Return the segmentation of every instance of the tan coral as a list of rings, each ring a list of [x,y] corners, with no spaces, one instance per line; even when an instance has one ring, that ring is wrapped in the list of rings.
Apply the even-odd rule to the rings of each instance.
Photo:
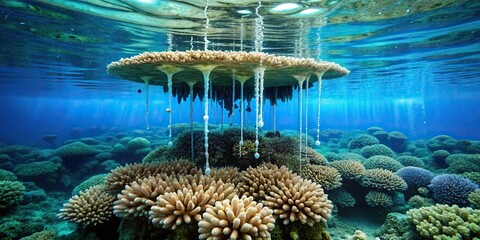
[[[275,165],[271,164],[263,164],[255,168],[251,167],[248,168],[240,174],[240,181],[237,186],[240,193],[249,196],[253,196],[255,200],[263,200],[268,192],[270,192],[271,186],[276,185],[276,182],[296,177],[296,175],[289,170],[283,166],[280,168]]]
[[[195,180],[197,178],[185,178],[184,181],[179,181],[180,184],[184,185],[175,192],[168,192],[158,197],[155,205],[151,207],[149,214],[153,224],[159,224],[164,228],[175,230],[177,226],[183,223],[189,224],[193,221],[201,221],[201,214],[204,212],[207,205],[213,205],[216,201],[220,201],[233,198],[236,194],[234,185],[230,183],[224,183],[220,180],[215,182],[211,176],[201,176],[199,179]]]
[[[302,168],[302,171],[300,175],[304,178],[311,180],[321,185],[322,189],[329,190],[334,189],[340,187],[342,184],[342,178],[339,172],[335,168],[327,166],[315,165],[311,165],[309,164]]]
[[[83,224],[85,226],[94,226],[102,224],[109,220],[113,211],[113,203],[116,197],[105,191],[105,185],[97,185],[70,198],[68,202],[64,204],[60,212],[57,216],[63,219],[77,223]]]
[[[232,167],[224,167],[222,168],[213,168],[210,175],[213,179],[217,181],[220,180],[224,182],[225,183],[231,183],[235,185],[236,186],[240,180],[240,172],[238,168]]]
[[[252,197],[243,196],[240,200],[238,196],[234,196],[231,200],[227,199],[223,201],[217,201],[214,206],[208,206],[205,213],[203,213],[203,218],[198,224],[200,234],[198,239],[261,239],[271,239],[270,232],[275,226],[275,220],[273,216],[273,211],[260,203],[256,203]]]
[[[331,201],[327,199],[327,197],[320,185],[307,180],[304,180],[296,176],[295,178],[277,182],[276,186],[272,186],[269,193],[265,198],[264,204],[274,210],[274,215],[283,220],[285,225],[299,220],[302,224],[307,224],[311,226],[316,222],[326,222],[330,216],[333,206]]]
[[[398,176],[394,173],[388,170],[382,169],[368,169],[362,179],[361,184],[362,186],[391,191],[401,191],[406,190],[407,186],[406,182],[402,178]]]
[[[157,197],[167,192],[175,191],[172,186],[173,179],[165,174],[159,174],[155,177],[150,177],[135,181],[125,186],[125,188],[117,197],[118,200],[114,202],[114,214],[119,217],[132,217],[147,216],[150,209],[155,203]]]
[[[302,149],[302,158],[303,156],[305,157],[304,160],[308,163],[315,165],[325,165],[327,164],[327,160],[324,156],[314,149],[310,147],[307,146]]]
[[[330,166],[336,168],[339,172],[343,178],[347,179],[358,180],[362,178],[365,173],[366,170],[362,163],[358,161],[352,160],[341,160],[339,161],[335,161],[330,164]]]

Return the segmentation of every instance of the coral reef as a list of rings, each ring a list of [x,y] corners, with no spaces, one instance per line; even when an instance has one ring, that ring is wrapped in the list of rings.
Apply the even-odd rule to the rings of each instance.
[[[72,192],[72,195],[79,195],[81,191],[84,191],[90,188],[91,187],[102,184],[104,184],[107,176],[107,174],[100,174],[92,176],[81,183],[74,188]]]
[[[438,135],[428,140],[426,144],[428,149],[431,151],[441,150],[445,150],[449,152],[452,152],[455,148],[456,143],[457,145],[457,140],[454,139],[449,136],[445,135]]]
[[[413,195],[408,201],[408,202],[412,207],[417,208],[434,205],[435,204],[433,200],[429,198],[422,197],[418,195]]]
[[[335,204],[339,207],[343,207],[341,208],[348,207],[354,207],[356,203],[356,201],[352,194],[343,189],[339,188],[341,189],[336,189],[329,193],[329,199]]]
[[[303,167],[300,174],[301,177],[311,180],[316,183],[321,185],[324,190],[329,190],[337,188],[342,185],[342,178],[338,170],[335,168],[327,166],[314,165],[310,165],[310,164]]]
[[[452,154],[445,159],[446,164],[447,163],[449,171],[453,173],[475,172],[480,172],[480,154]]]
[[[400,177],[396,175],[392,172],[388,170],[382,169],[371,169],[367,170],[361,182],[362,186],[374,188],[382,190],[394,191],[399,190],[403,190],[407,189],[407,185],[405,181]]]
[[[105,186],[101,185],[97,185],[86,190],[78,195],[71,197],[67,203],[65,203],[59,214],[57,216],[66,220],[82,224],[86,227],[99,225],[107,222],[112,215],[113,211],[113,203],[116,197],[105,191]]]
[[[480,189],[478,189],[472,192],[468,195],[468,200],[472,208],[480,209]]]
[[[84,158],[93,156],[97,153],[94,148],[82,142],[77,141],[77,142],[70,143],[62,146],[56,149],[54,152],[57,156],[59,156],[64,160],[74,160],[80,158]]]
[[[0,169],[0,181],[16,181],[17,179],[16,175],[12,172],[6,170]]]
[[[363,164],[364,165],[366,169],[374,169],[376,168],[381,169],[385,169],[394,172],[398,170],[403,167],[403,165],[397,161],[390,157],[381,155],[376,155],[367,159]]]
[[[434,200],[438,203],[445,204],[455,204],[461,206],[466,206],[468,203],[468,194],[478,189],[478,185],[474,184],[469,180],[458,175],[452,174],[442,174],[433,178],[428,186],[428,188],[432,191]]]
[[[373,137],[374,136],[364,134],[356,137],[351,140],[350,141],[348,144],[348,148],[353,149],[360,149],[366,146],[377,144],[381,143],[380,142],[377,138]]]
[[[434,206],[424,207],[417,209],[412,209],[407,212],[407,218],[409,222],[415,225],[416,229],[421,236],[427,239],[474,239],[480,237],[480,225],[479,221],[480,217],[480,210],[474,210],[470,208],[461,208],[456,205],[451,206],[438,204]]]
[[[388,146],[393,150],[397,152],[401,152],[403,151],[405,146],[404,145],[408,138],[402,133],[397,131],[393,131],[389,133],[388,138]]]
[[[366,158],[368,158],[376,155],[380,155],[387,156],[391,158],[396,158],[396,155],[394,151],[385,145],[381,144],[376,144],[372,145],[366,146],[362,148],[361,147],[360,154]]]
[[[366,194],[365,198],[367,205],[371,206],[372,207],[380,206],[381,207],[388,207],[393,205],[393,199],[391,196],[384,192],[376,191],[370,191]]]
[[[407,184],[409,189],[411,188],[426,187],[429,185],[431,180],[433,179],[434,175],[431,171],[421,168],[408,166],[400,169],[395,173],[402,178]]]
[[[270,232],[275,226],[275,220],[273,216],[273,211],[259,203],[255,202],[252,197],[243,196],[242,199],[235,195],[231,200],[227,199],[222,201],[218,201],[213,205],[208,206],[206,210],[203,214],[203,219],[198,223],[199,229],[199,239],[271,239]]]
[[[419,158],[414,156],[400,156],[395,159],[402,164],[404,166],[422,167],[426,166],[422,159]]]
[[[356,180],[361,179],[365,173],[366,170],[364,166],[360,162],[353,160],[342,160],[338,161],[335,161],[330,164],[331,167],[333,167],[338,170],[338,171],[342,177],[342,178]]]
[[[25,189],[25,187],[22,182],[16,181],[0,181],[0,210],[6,209],[18,204],[22,202],[24,197]]]

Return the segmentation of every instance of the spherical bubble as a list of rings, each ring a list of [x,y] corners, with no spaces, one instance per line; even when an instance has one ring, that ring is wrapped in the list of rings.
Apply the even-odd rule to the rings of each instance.
[[[260,155],[258,152],[254,154],[254,157],[257,159],[259,159]]]
[[[259,145],[259,141],[257,139],[255,142],[256,147],[257,146]]]
[[[205,157],[208,158],[209,157],[209,153],[207,152],[205,152]]]
[[[320,146],[320,141],[318,140],[316,140],[315,143],[316,146]]]
[[[207,121],[209,120],[209,116],[208,115],[204,115],[203,118],[206,122]]]
[[[210,175],[211,171],[211,170],[208,166],[205,170],[205,174],[207,175]]]
[[[173,142],[171,141],[168,142],[168,147],[172,147],[173,146]]]
[[[264,125],[264,123],[261,119],[258,123],[258,127],[262,128]]]
[[[243,140],[242,139],[239,143],[240,146],[243,146],[244,144]]]
[[[206,143],[204,144],[205,148],[208,148],[210,146],[208,145],[210,144]]]

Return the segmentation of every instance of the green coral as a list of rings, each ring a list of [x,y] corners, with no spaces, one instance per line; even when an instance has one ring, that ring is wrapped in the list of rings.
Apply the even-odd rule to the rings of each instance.
[[[168,147],[166,146],[159,146],[149,153],[143,158],[142,163],[147,163],[162,162],[167,160],[166,151],[167,153]]]
[[[6,170],[0,169],[0,181],[13,181],[17,180],[17,178],[14,173]]]
[[[70,143],[63,146],[55,150],[55,154],[63,159],[79,158],[83,158],[92,156],[96,154],[96,152],[94,148],[82,142],[77,141],[77,142]]]
[[[374,168],[383,169],[389,170],[393,172],[394,172],[398,170],[403,167],[403,165],[397,161],[390,157],[381,155],[377,155],[369,158],[363,163],[366,169],[376,169]]]
[[[363,134],[356,137],[351,140],[350,141],[348,144],[348,148],[353,149],[359,149],[370,145],[379,144],[380,142],[378,139],[370,135]]]
[[[468,195],[468,199],[471,206],[472,207],[478,209],[480,209],[480,189],[478,189],[472,192]]]
[[[21,238],[20,240],[53,240],[57,239],[57,232],[54,230],[42,230],[44,231],[36,232],[29,236]]]
[[[420,158],[413,156],[400,156],[395,159],[402,164],[404,166],[425,167],[425,163]]]
[[[340,189],[336,189],[329,193],[329,199],[339,207],[354,207],[356,203],[356,201],[352,194],[341,188]]]
[[[415,226],[417,231],[426,239],[474,239],[480,237],[480,210],[476,210],[467,207],[461,208],[456,205],[451,206],[438,204],[434,206],[424,207],[407,211],[407,220]]]
[[[460,174],[462,176],[469,179],[473,182],[479,185],[480,185],[480,172],[467,172]]]
[[[406,182],[402,178],[398,176],[394,173],[388,170],[382,169],[368,169],[362,179],[361,184],[362,186],[391,191],[402,190],[406,190],[407,186]]]
[[[17,176],[21,178],[30,178],[49,175],[58,172],[62,165],[57,161],[52,161],[48,160],[50,161],[31,162],[31,163],[17,165],[14,170]]]
[[[0,181],[0,210],[4,209],[17,204],[24,200],[23,199],[25,191],[25,187],[22,182],[16,181]]]
[[[408,201],[408,202],[412,207],[417,208],[429,206],[434,205],[434,201],[432,199],[424,197],[417,195],[413,195]]]
[[[360,154],[366,158],[368,158],[372,156],[379,155],[387,156],[393,158],[397,157],[396,156],[395,152],[391,149],[385,145],[381,144],[376,144],[372,145],[366,146],[362,148],[361,147]]]
[[[453,154],[449,156],[445,160],[448,165],[449,170],[454,173],[475,172],[480,172],[480,154]]]
[[[384,192],[376,191],[370,191],[366,194],[365,199],[366,201],[369,206],[374,207],[378,207],[376,206],[383,207],[388,207],[393,205],[393,199],[391,196]]]
[[[72,192],[72,196],[77,195],[79,195],[81,191],[84,191],[90,188],[91,187],[105,183],[105,180],[108,174],[100,174],[92,176],[81,183],[74,188]]]

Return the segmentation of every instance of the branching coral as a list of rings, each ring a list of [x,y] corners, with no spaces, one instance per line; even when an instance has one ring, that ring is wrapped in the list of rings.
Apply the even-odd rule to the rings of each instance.
[[[304,178],[311,180],[316,183],[321,185],[323,189],[328,190],[334,189],[340,187],[342,184],[342,178],[339,172],[336,168],[330,167],[329,166],[311,165],[310,164],[302,168],[302,171],[300,175]]]
[[[105,187],[102,185],[97,185],[83,192],[70,198],[68,202],[64,204],[60,212],[57,216],[63,219],[81,224],[86,227],[100,225],[109,220],[113,212],[113,203],[116,197],[105,191]]]
[[[295,178],[278,181],[276,185],[271,186],[269,194],[265,198],[264,204],[274,210],[274,215],[283,220],[285,225],[299,220],[302,224],[307,224],[311,226],[316,222],[326,222],[330,215],[333,207],[332,202],[328,199],[320,185],[302,179],[296,176]]]
[[[239,199],[238,196],[234,196],[231,200],[227,199],[222,201],[215,202],[214,206],[208,206],[205,213],[203,213],[203,219],[198,223],[199,229],[199,239],[271,239],[270,232],[275,226],[275,220],[272,214],[273,211],[259,203],[255,202],[252,197],[248,197],[244,196]]]

